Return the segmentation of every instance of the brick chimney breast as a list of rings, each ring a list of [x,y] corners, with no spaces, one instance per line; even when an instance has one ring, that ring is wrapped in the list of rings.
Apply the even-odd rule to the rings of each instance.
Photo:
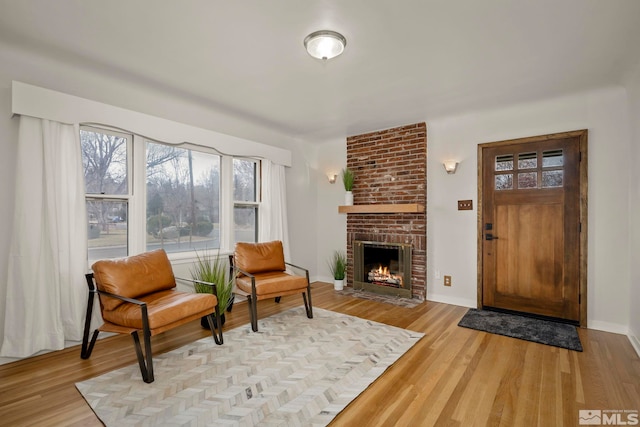
[[[427,153],[426,124],[423,122],[390,129],[377,131],[361,135],[347,137],[347,167],[354,171],[355,177],[353,192],[355,205],[366,204],[395,204],[416,203],[425,206],[425,211],[416,213],[366,214],[349,213],[347,220],[347,256],[348,260],[347,285],[353,285],[353,240],[377,241],[391,243],[412,243],[412,266],[411,271],[412,297],[423,300],[426,298],[426,175]]]

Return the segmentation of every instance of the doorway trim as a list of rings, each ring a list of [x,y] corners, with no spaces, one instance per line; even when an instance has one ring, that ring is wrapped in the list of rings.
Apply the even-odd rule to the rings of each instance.
[[[478,164],[477,176],[478,182],[477,223],[477,305],[478,309],[483,309],[483,190],[484,186],[483,179],[483,149],[523,143],[532,143],[558,139],[579,137],[580,155],[579,172],[580,214],[580,228],[579,245],[580,255],[579,259],[580,319],[579,323],[581,327],[587,327],[587,268],[588,216],[588,129],[579,130],[527,137],[493,142],[478,144],[477,158]]]

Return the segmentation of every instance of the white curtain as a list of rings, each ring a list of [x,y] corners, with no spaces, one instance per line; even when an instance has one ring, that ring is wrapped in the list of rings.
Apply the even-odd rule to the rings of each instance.
[[[283,243],[285,260],[291,261],[290,255],[287,219],[286,187],[285,176],[285,167],[281,165],[275,164],[270,160],[264,159],[262,162],[262,202],[259,211],[259,225],[258,242],[265,242],[275,240],[281,240]]]
[[[23,116],[20,120],[13,233],[8,266],[4,336],[0,356],[11,357],[26,357],[43,350],[63,349],[66,340],[81,341],[88,292],[84,277],[86,269],[87,235],[82,165],[78,126]]]

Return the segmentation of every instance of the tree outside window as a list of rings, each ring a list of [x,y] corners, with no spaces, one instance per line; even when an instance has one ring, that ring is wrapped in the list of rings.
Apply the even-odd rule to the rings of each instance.
[[[236,242],[256,242],[258,231],[258,207],[259,197],[258,193],[259,185],[259,161],[252,159],[244,159],[234,158],[233,163],[234,203],[234,238]]]
[[[147,205],[146,213],[147,251],[162,247],[168,252],[177,252],[220,247],[220,156],[156,143],[147,142]]]

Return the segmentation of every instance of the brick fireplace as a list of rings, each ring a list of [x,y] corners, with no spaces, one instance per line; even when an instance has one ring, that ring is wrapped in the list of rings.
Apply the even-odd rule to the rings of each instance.
[[[347,167],[355,172],[354,194],[354,206],[362,212],[347,212],[347,257],[348,261],[347,282],[349,286],[354,286],[354,242],[361,241],[403,244],[411,244],[411,297],[424,300],[426,295],[426,123],[419,123],[355,136],[347,137]],[[386,209],[375,209],[384,205]],[[390,210],[388,205],[394,205]]]

